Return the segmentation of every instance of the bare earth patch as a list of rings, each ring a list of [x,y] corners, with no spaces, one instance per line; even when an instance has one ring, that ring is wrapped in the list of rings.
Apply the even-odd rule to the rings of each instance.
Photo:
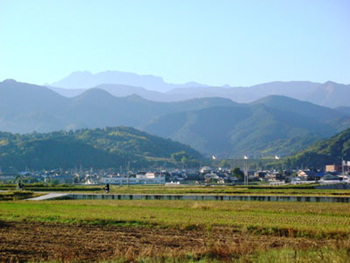
[[[267,250],[281,248],[301,249],[316,248],[327,245],[337,247],[337,240],[318,240],[302,238],[294,238],[271,236],[263,236],[238,233],[227,227],[208,230],[202,229],[184,230],[173,228],[153,228],[88,225],[71,225],[34,222],[2,222],[0,224],[0,262],[50,261],[55,260],[62,262],[78,261],[83,262],[92,262],[122,258],[133,261],[140,258],[171,257],[179,257],[190,254],[198,258],[204,256],[224,259],[237,258],[259,250]]]

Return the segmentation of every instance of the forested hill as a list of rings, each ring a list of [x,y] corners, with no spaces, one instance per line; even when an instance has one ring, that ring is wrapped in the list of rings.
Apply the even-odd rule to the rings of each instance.
[[[323,168],[327,164],[341,164],[342,157],[345,160],[350,160],[350,129],[348,129],[326,140],[317,143],[307,149],[296,155],[292,157],[287,159],[288,166],[296,167],[307,166],[310,168]]]
[[[174,153],[182,153],[186,158],[182,160],[189,165],[202,157],[200,153],[185,145],[173,141],[169,139],[165,139],[145,133],[129,127],[114,127],[116,128],[93,129],[84,129],[67,132],[63,131],[48,133],[33,133],[24,135],[0,132],[0,165],[3,170],[9,169],[10,167],[20,170],[26,168],[38,170],[39,169],[72,168],[81,166],[85,167],[110,168],[124,166],[130,161],[130,165],[134,168],[138,168],[150,166],[174,161],[171,158]]]
[[[167,103],[146,100],[136,95],[125,97],[116,97],[104,90],[96,88],[90,89],[73,98],[66,98],[44,87],[18,82],[11,80],[0,82],[0,130],[14,133],[47,132],[62,130],[75,130],[85,128],[89,129],[122,126],[127,126],[142,130],[151,134],[167,138],[189,145],[198,151],[210,156],[215,155],[221,158],[233,157],[240,158],[244,155],[248,155],[252,158],[262,158],[276,156],[289,156],[298,152],[320,139],[328,138],[350,127],[350,116],[337,110],[282,96],[270,96],[249,104],[240,104],[224,98],[201,98],[185,101]]]

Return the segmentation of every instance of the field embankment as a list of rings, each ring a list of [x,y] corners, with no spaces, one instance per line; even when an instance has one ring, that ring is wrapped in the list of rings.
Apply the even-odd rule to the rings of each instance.
[[[23,191],[11,190],[9,191],[1,191],[0,194],[0,201],[8,201],[21,200],[31,198],[38,196],[40,195],[31,191]]]
[[[289,195],[312,196],[350,196],[350,189],[315,189],[315,185],[290,185],[280,186],[258,185],[243,186],[243,185],[230,186],[226,185],[214,185],[210,186],[198,185],[183,185],[175,186],[151,185],[113,186],[110,189],[110,193],[115,194],[177,194],[182,195],[182,194],[225,195]],[[64,184],[58,185],[47,185],[39,183],[34,184],[25,184],[24,189],[29,191],[42,192],[58,192],[81,193],[106,193],[103,189],[104,185],[91,185],[93,186]],[[14,184],[0,184],[0,190],[16,190],[16,185]]]

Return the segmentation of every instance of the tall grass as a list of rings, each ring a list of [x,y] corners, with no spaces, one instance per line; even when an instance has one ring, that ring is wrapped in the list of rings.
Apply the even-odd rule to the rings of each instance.
[[[181,255],[173,255],[169,254],[157,255],[154,250],[148,248],[137,254],[135,254],[131,247],[126,253],[116,253],[115,255],[117,259],[112,261],[102,261],[101,263],[113,263],[117,262],[122,263],[132,262],[147,263],[165,263],[167,262],[172,263],[179,262],[190,263],[194,262],[203,263],[231,262],[242,263],[269,263],[273,262],[294,263],[330,262],[339,263],[348,263],[350,259],[350,253],[348,248],[343,248],[339,249],[326,247],[309,249],[293,249],[289,248],[261,250],[255,251],[247,246],[229,246],[221,244],[214,244],[213,246],[199,250],[189,254]]]

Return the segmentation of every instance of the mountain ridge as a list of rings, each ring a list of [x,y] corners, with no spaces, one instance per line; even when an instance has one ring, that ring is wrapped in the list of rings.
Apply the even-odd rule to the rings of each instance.
[[[222,107],[216,107],[194,111],[174,113],[160,116],[142,128],[147,132],[188,144],[199,151],[209,155],[214,154],[222,158],[233,157],[238,158],[244,155],[249,155],[258,158],[265,156],[270,156],[279,155],[284,156],[292,154],[300,150],[304,147],[302,142],[312,143],[319,139],[328,137],[338,132],[331,125],[317,121],[310,117],[300,115],[296,113],[271,108],[262,104],[257,105]],[[299,143],[294,141],[294,146],[291,142],[297,137],[299,138]]]
[[[186,100],[194,98],[211,97],[220,97],[227,98],[240,103],[249,103],[264,97],[271,95],[280,95],[311,102],[323,106],[334,108],[342,106],[350,106],[350,101],[346,99],[350,94],[350,85],[341,84],[330,81],[323,83],[319,83],[308,81],[275,81],[244,87],[233,87],[228,85],[220,86],[214,86],[191,82],[183,84],[176,84],[166,83],[161,77],[149,75],[140,75],[133,73],[114,71],[107,71],[94,74],[87,72],[75,72],[60,81],[54,82],[49,88],[62,94],[71,97],[80,93],[85,89],[90,88],[99,87],[108,91],[115,96],[122,96],[131,95],[134,93],[146,99],[163,102],[168,102]],[[62,89],[62,87],[75,88],[71,91]]]
[[[72,73],[66,77],[61,80],[52,83],[50,86],[63,88],[84,89],[88,88],[92,88],[102,84],[114,84],[134,86],[139,87],[150,88],[157,91],[167,91],[175,87],[177,84],[171,84],[164,81],[162,77],[151,75],[141,75],[134,73],[129,72],[113,71],[107,71],[101,72],[94,74],[88,71],[78,71]],[[206,86],[195,82],[186,82],[188,83],[178,85],[184,87],[188,87],[188,85],[202,86]]]
[[[42,132],[49,132],[57,130],[74,130],[84,128],[91,129],[118,126],[127,126],[141,129],[159,136],[163,136],[190,145],[194,148],[209,155],[228,156],[240,156],[242,153],[262,157],[278,154],[283,156],[292,154],[317,140],[331,136],[350,126],[350,117],[336,110],[283,96],[270,96],[252,103],[238,103],[226,98],[199,98],[176,102],[157,102],[145,99],[137,95],[130,95],[126,97],[116,97],[106,91],[99,88],[89,89],[79,95],[72,98],[63,97],[44,87],[11,81],[0,84],[0,104],[0,130],[19,133]],[[31,94],[23,96],[26,92]]]

